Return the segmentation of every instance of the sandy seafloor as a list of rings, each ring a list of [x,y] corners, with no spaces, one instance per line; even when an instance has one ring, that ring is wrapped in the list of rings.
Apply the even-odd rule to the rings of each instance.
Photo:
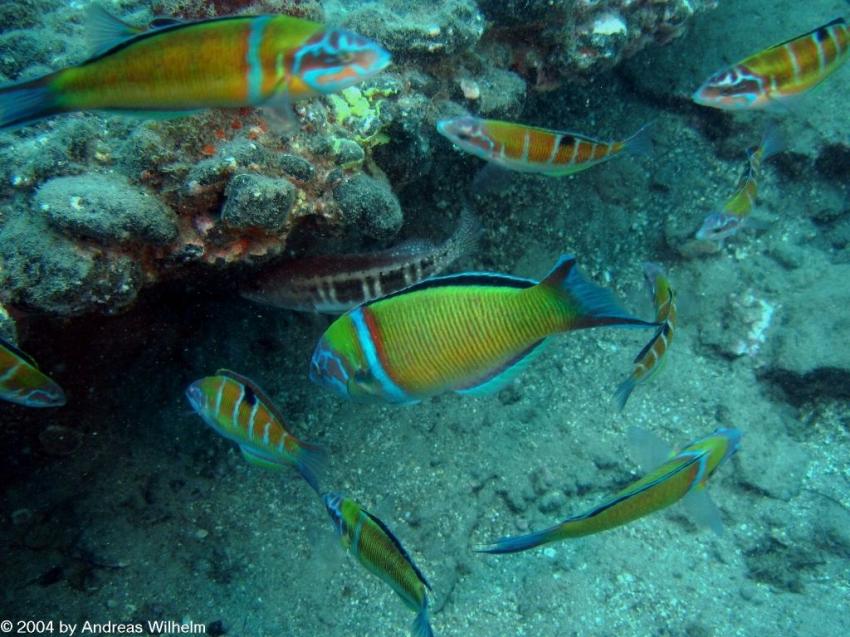
[[[507,390],[485,398],[442,397],[411,407],[349,405],[306,381],[307,361],[328,319],[261,308],[209,283],[188,290],[182,283],[148,295],[128,315],[58,324],[34,319],[27,328],[27,347],[67,386],[74,401],[61,411],[37,412],[2,404],[2,525],[0,529],[0,617],[111,622],[170,619],[205,623],[210,633],[243,636],[404,635],[413,616],[393,593],[338,548],[328,517],[313,493],[292,473],[272,473],[252,467],[190,412],[182,394],[188,382],[226,366],[252,376],[274,396],[300,436],[327,445],[332,458],[324,483],[359,500],[394,529],[434,587],[433,627],[438,635],[621,636],[843,635],[850,612],[850,375],[847,304],[850,299],[847,116],[850,70],[846,67],[793,111],[778,116],[791,150],[766,166],[757,227],[736,236],[717,254],[695,254],[686,244],[705,214],[733,190],[745,148],[759,139],[765,114],[726,115],[689,105],[683,97],[721,65],[847,12],[844,2],[765,2],[724,0],[670,46],[648,49],[609,77],[530,98],[525,114],[533,122],[616,137],[656,119],[654,159],[624,159],[560,180],[516,175],[505,188],[473,199],[485,229],[480,249],[455,267],[542,276],[562,252],[574,252],[592,279],[609,282],[632,312],[651,315],[639,268],[646,259],[664,264],[679,295],[680,328],[664,375],[636,391],[622,414],[609,399],[647,335],[629,330],[600,329],[554,338],[548,351]],[[478,556],[471,547],[501,536],[543,527],[594,504],[639,474],[624,441],[628,426],[642,426],[679,445],[721,426],[738,426],[745,434],[741,450],[709,485],[727,526],[722,538],[694,526],[677,507],[603,534],[516,555]],[[479,164],[444,144],[433,151],[447,155],[445,186],[406,203],[408,219],[455,208],[459,165],[470,180]],[[83,433],[83,447],[70,457],[52,457],[40,450],[37,434],[51,423],[72,427]],[[121,334],[144,332],[146,346],[127,348]]]

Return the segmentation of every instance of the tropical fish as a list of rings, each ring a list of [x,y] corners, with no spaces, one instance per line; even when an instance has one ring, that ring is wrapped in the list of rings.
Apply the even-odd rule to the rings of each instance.
[[[35,361],[11,343],[0,337],[0,399],[25,406],[38,408],[63,406],[66,402],[66,398],[60,386],[40,371]]]
[[[763,50],[713,74],[693,95],[692,100],[701,105],[727,110],[745,110],[769,108],[779,110],[826,79],[846,61],[850,43],[850,35],[845,19],[838,18],[809,32]]]
[[[293,465],[316,492],[319,492],[318,475],[323,464],[324,452],[321,447],[303,442],[290,433],[280,412],[265,392],[252,381],[237,373],[223,369],[217,371],[215,376],[206,377],[192,383],[186,390],[187,397],[192,407],[204,421],[218,433],[238,445],[242,454],[249,463],[267,468],[279,469],[286,465]]]
[[[263,271],[241,294],[250,300],[280,308],[309,312],[342,313],[362,303],[370,301],[416,283],[443,270],[471,249],[477,240],[479,229],[478,221],[469,213],[465,212],[455,233],[441,245],[424,240],[408,242],[387,250],[372,253],[306,257],[284,260]]]
[[[616,156],[625,151],[634,154],[646,155],[651,153],[651,124],[646,125],[625,141],[605,142],[569,132],[546,129],[515,123],[465,116],[457,118],[444,119],[437,122],[437,130],[460,149],[501,167],[516,171],[554,176],[563,176],[578,172]]]
[[[631,393],[637,385],[644,383],[662,369],[666,360],[665,355],[672,342],[675,329],[677,315],[673,291],[667,278],[660,266],[652,263],[644,263],[644,272],[656,311],[656,321],[660,326],[654,335],[634,360],[634,368],[631,375],[621,383],[615,393],[615,398],[620,409],[623,409]]]
[[[645,466],[658,466],[644,477],[628,486],[596,507],[582,514],[571,517],[556,526],[526,535],[502,538],[492,545],[479,548],[478,552],[497,554],[523,551],[562,539],[582,537],[618,527],[683,500],[698,523],[709,526],[717,533],[723,532],[719,512],[704,490],[709,477],[737,451],[742,433],[735,428],[719,428],[708,437],[692,442],[673,455],[660,440],[647,432],[635,429],[630,432],[633,444],[642,457]]]
[[[573,256],[563,255],[543,282],[498,274],[470,273],[433,278],[381,299],[361,305],[335,320],[320,339],[311,361],[310,378],[343,397],[364,402],[412,403],[448,391],[474,395],[495,392],[512,381],[542,350],[547,338],[556,333],[598,326],[657,326],[629,316],[618,306],[610,292],[587,281],[579,271]]]
[[[721,209],[706,216],[696,235],[696,239],[717,241],[722,245],[725,240],[736,233],[744,225],[754,206],[758,195],[758,182],[761,177],[762,163],[784,149],[784,141],[778,129],[774,126],[769,126],[766,130],[759,146],[748,151],[748,161],[740,177],[734,193],[724,204]]]
[[[185,113],[204,108],[261,106],[284,109],[291,100],[339,91],[375,75],[390,63],[390,54],[373,41],[348,31],[282,15],[232,16],[197,21],[157,20],[147,32],[130,26],[96,7],[89,12],[89,28],[96,55],[78,66],[66,68],[37,79],[0,87],[0,128],[23,125],[59,113],[89,110],[144,112],[148,114]]]
[[[433,633],[429,622],[428,593],[432,588],[396,537],[384,523],[352,500],[335,493],[325,493],[322,499],[333,521],[343,548],[349,552],[370,572],[391,586],[409,608],[417,612],[411,631],[412,637],[432,637]]]

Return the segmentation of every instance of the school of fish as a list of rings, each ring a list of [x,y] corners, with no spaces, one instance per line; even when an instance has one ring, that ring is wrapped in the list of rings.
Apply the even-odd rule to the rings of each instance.
[[[241,291],[246,298],[280,308],[338,315],[319,338],[309,365],[309,378],[346,401],[414,404],[449,391],[468,396],[492,394],[510,383],[542,353],[550,337],[581,329],[608,327],[648,328],[654,334],[633,360],[633,370],[613,394],[621,410],[634,390],[655,376],[666,361],[678,323],[673,287],[661,265],[645,263],[644,270],[655,313],[650,322],[623,311],[611,292],[591,282],[579,270],[575,256],[563,255],[541,281],[486,271],[434,276],[474,248],[479,224],[465,211],[454,234],[441,245],[419,240],[374,253],[288,258],[270,266]],[[290,102],[342,90],[375,75],[390,64],[390,55],[381,45],[355,33],[283,15],[235,16],[187,22],[158,18],[145,29],[131,26],[96,7],[87,13],[93,56],[85,62],[35,79],[0,87],[0,128],[21,127],[46,117],[85,109],[172,116],[209,108],[261,107],[289,117]],[[433,636],[429,612],[430,584],[389,526],[352,499],[322,487],[326,449],[296,438],[273,399],[248,377],[226,369],[191,383],[185,393],[192,408],[214,432],[235,443],[248,463],[274,470],[295,469],[319,497],[343,546],[364,568],[390,586],[416,615],[410,633],[416,637]],[[631,446],[647,474],[589,510],[543,530],[500,540],[475,550],[492,554],[512,553],[612,529],[682,501],[696,520],[720,532],[720,515],[705,493],[707,481],[739,449],[742,433],[737,428],[722,427],[674,452],[647,431],[630,431]],[[724,110],[783,110],[835,72],[846,60],[850,42],[846,21],[838,19],[754,54],[712,75],[692,96],[697,104]],[[651,123],[622,141],[603,141],[572,132],[466,115],[437,121],[436,129],[459,149],[503,169],[556,177],[574,174],[624,154],[645,155],[651,152]],[[736,190],[717,212],[707,216],[696,238],[721,243],[742,228],[755,204],[763,163],[784,148],[777,127],[771,124],[749,156]],[[66,404],[64,391],[13,343],[0,339],[0,399],[26,407],[53,408]]]

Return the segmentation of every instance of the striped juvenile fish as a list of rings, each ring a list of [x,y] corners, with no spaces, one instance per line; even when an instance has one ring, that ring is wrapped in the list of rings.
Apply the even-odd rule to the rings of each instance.
[[[450,391],[474,395],[495,392],[509,383],[541,352],[549,335],[596,326],[658,326],[632,317],[619,308],[610,292],[586,280],[578,270],[574,256],[564,255],[543,282],[491,273],[471,273],[433,278],[347,312],[331,324],[318,343],[311,362],[310,379],[343,397],[363,402],[414,403],[431,396]]]
[[[159,19],[149,31],[141,32],[106,13],[103,9],[93,8],[89,14],[89,28],[97,54],[82,64],[57,71],[46,76],[0,88],[0,128],[18,126],[59,113],[94,110],[159,113],[184,113],[199,109],[223,107],[264,106],[283,110],[291,100],[342,90],[376,74],[389,64],[390,56],[380,45],[354,33],[283,15],[234,16],[189,22]]]
[[[34,360],[11,343],[0,337],[0,399],[24,406],[38,408],[63,406],[66,402],[64,393],[60,386],[39,370],[38,366]]]
[[[656,311],[656,322],[660,324],[657,332],[636,357],[632,374],[620,384],[614,395],[620,409],[624,408],[629,396],[636,386],[647,381],[662,369],[666,360],[665,355],[673,340],[677,316],[673,290],[663,270],[658,265],[651,263],[644,263],[644,273]]]
[[[683,498],[689,511],[698,523],[709,526],[718,533],[723,532],[718,510],[705,491],[707,482],[714,472],[737,451],[742,433],[736,429],[719,428],[709,436],[691,443],[674,455],[665,448],[640,450],[644,456],[662,464],[606,501],[585,513],[568,518],[556,526],[526,535],[502,538],[492,545],[479,548],[478,552],[497,554],[519,552],[564,539],[582,537],[615,528],[672,505]],[[634,431],[630,434],[638,445],[657,444],[655,437],[639,431]]]
[[[696,239],[718,241],[721,247],[726,239],[735,234],[746,222],[756,202],[758,194],[758,182],[761,176],[763,162],[784,149],[784,142],[777,128],[769,125],[764,134],[761,143],[756,149],[748,151],[748,161],[739,179],[735,192],[724,204],[721,210],[708,214],[696,234]]]
[[[694,94],[692,99],[698,104],[725,110],[747,110],[769,108],[780,110],[786,108],[788,103],[821,83],[837,70],[846,61],[850,43],[850,34],[844,18],[838,18],[809,32],[768,48],[713,74]]]
[[[428,598],[429,584],[396,537],[385,524],[354,501],[335,493],[326,493],[321,497],[331,517],[344,549],[350,553],[371,573],[390,585],[408,607],[417,612],[411,631],[412,637],[434,637],[429,621]]]
[[[641,155],[651,154],[651,124],[646,125],[625,141],[605,142],[569,132],[546,129],[515,123],[464,116],[437,121],[437,130],[460,149],[501,167],[516,171],[554,176],[563,176],[581,171],[626,152]]]
[[[309,312],[340,314],[360,304],[397,291],[442,271],[454,261],[471,250],[476,242],[479,231],[478,221],[469,213],[464,210],[459,227],[447,241],[438,245],[424,240],[409,242],[393,248],[373,253],[307,257],[285,260],[263,271],[241,294],[250,300],[280,308]]]
[[[261,388],[247,378],[229,370],[218,370],[217,375],[203,378],[192,383],[186,390],[187,397],[192,407],[204,421],[218,433],[237,444],[245,459],[252,464],[267,468],[280,469],[288,464],[294,466],[313,489],[319,492],[318,475],[323,463],[324,451],[320,447],[301,441],[288,431],[281,413]]]

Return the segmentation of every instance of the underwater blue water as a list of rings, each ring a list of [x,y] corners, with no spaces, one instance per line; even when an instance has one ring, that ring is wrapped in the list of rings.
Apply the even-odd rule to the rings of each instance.
[[[849,349],[850,245],[845,49],[847,4],[837,1],[601,2],[178,0],[105,2],[102,7],[128,24],[87,14],[89,2],[31,0],[0,5],[0,211],[0,434],[2,490],[0,632],[9,634],[420,635],[484,635],[843,635],[850,589]],[[76,91],[72,72],[53,82],[39,79],[90,58],[92,29],[102,63],[127,55],[162,71],[139,92]],[[273,22],[259,19],[228,35],[208,30],[216,54],[206,59],[188,37],[161,59],[183,27],[160,16],[196,20],[238,13],[284,14],[318,23],[286,23],[285,55],[265,57]],[[772,85],[762,65],[771,54],[780,62]]]

